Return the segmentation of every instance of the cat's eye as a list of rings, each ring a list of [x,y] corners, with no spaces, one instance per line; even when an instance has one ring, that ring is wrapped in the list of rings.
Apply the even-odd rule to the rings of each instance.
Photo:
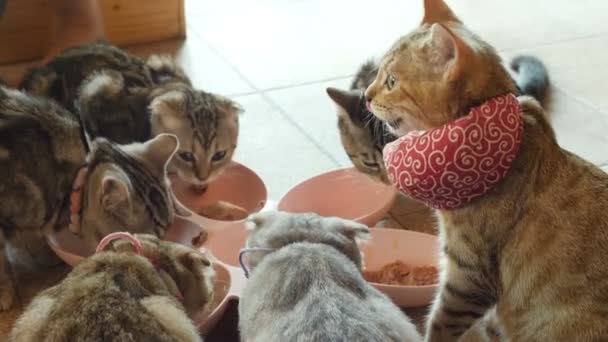
[[[212,158],[212,161],[216,162],[222,160],[226,155],[226,151],[219,151],[215,153]]]
[[[193,153],[185,151],[182,151],[178,153],[178,156],[183,160],[187,162],[193,162],[195,159],[195,157]]]
[[[390,75],[389,75],[386,81],[386,85],[388,90],[392,90],[396,83],[396,80],[394,76]]]

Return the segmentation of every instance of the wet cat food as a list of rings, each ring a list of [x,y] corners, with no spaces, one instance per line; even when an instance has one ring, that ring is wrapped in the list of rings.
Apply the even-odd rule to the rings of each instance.
[[[385,265],[377,271],[372,271],[364,270],[363,273],[364,277],[367,281],[377,283],[389,285],[415,285],[419,286],[436,284],[438,281],[438,269],[434,266],[419,266],[413,267],[409,264],[398,260]]]

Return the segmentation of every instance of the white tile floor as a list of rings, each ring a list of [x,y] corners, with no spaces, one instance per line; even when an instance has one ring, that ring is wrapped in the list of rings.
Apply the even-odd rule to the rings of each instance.
[[[350,165],[339,143],[334,106],[324,93],[327,86],[347,87],[354,72],[365,59],[382,54],[394,40],[418,24],[422,14],[421,1],[415,0],[240,0],[186,0],[188,39],[184,42],[164,42],[129,48],[134,52],[144,55],[154,52],[175,53],[197,87],[231,96],[241,103],[246,110],[241,119],[241,135],[236,159],[255,169],[265,180],[272,198],[277,199],[295,183],[326,170]],[[599,165],[608,165],[608,97],[604,93],[606,89],[608,50],[608,1],[602,0],[510,0],[448,0],[456,14],[480,35],[493,44],[507,60],[518,53],[534,53],[546,62],[553,83],[552,98],[549,108],[559,140],[562,145]],[[0,74],[15,82],[22,67],[0,66]]]
[[[421,1],[403,0],[379,0],[375,1],[347,0],[227,0],[223,1],[189,0],[187,4],[188,25],[190,35],[186,44],[187,62],[196,75],[207,69],[213,69],[211,76],[203,75],[200,85],[211,90],[226,90],[233,94],[249,91],[256,94],[236,98],[244,104],[247,111],[242,118],[242,137],[236,159],[245,162],[263,175],[270,189],[271,196],[277,197],[298,181],[328,169],[350,165],[339,143],[334,107],[325,94],[326,86],[347,87],[351,77],[360,63],[369,57],[381,55],[395,39],[415,26],[421,19]],[[608,69],[605,64],[608,51],[608,2],[603,0],[570,1],[520,0],[503,1],[453,0],[448,2],[459,17],[479,34],[493,44],[507,59],[518,53],[534,53],[548,64],[553,85],[553,100],[549,107],[560,142],[565,147],[598,164],[608,164],[608,97],[603,95]],[[192,64],[194,49],[188,45],[200,44],[200,39],[208,46],[203,55],[214,54],[223,60],[222,65],[205,66],[203,62]]]

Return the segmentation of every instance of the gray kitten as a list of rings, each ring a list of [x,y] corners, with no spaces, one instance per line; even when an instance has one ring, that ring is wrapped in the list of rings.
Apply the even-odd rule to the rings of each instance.
[[[29,252],[39,264],[45,265],[55,260],[42,235],[67,226],[70,215],[70,198],[74,181],[81,167],[88,163],[88,171],[84,178],[81,192],[80,231],[89,248],[93,249],[100,237],[117,230],[162,234],[173,220],[176,202],[170,189],[166,171],[167,164],[177,149],[178,141],[174,136],[163,134],[146,143],[120,146],[103,139],[96,140],[92,143],[90,153],[85,152],[87,144],[76,116],[51,101],[30,96],[15,90],[0,87],[0,194],[0,301],[0,311],[10,308],[14,301],[14,286],[5,252],[5,242],[10,241]]]
[[[93,138],[100,136],[119,143],[143,142],[161,133],[175,134],[180,142],[180,149],[171,162],[170,171],[189,183],[201,188],[218,176],[229,165],[237,145],[239,105],[226,97],[193,89],[189,80],[183,71],[171,58],[154,55],[144,61],[112,45],[101,43],[94,43],[66,50],[44,66],[31,70],[20,86],[32,94],[50,97],[78,113],[88,134]]]
[[[390,184],[382,156],[382,150],[385,145],[398,138],[390,132],[387,127],[368,110],[364,93],[365,89],[372,83],[376,76],[379,67],[372,59],[362,65],[353,79],[349,90],[343,90],[331,87],[326,89],[329,96],[337,105],[338,111],[338,127],[343,147],[352,163],[358,170],[383,183]]]
[[[268,248],[272,250],[250,251],[247,255],[252,272],[239,304],[239,324],[242,341],[251,342],[284,341],[363,341],[370,342],[400,341],[422,341],[412,322],[386,296],[367,283],[361,275],[362,256],[357,245],[357,240],[365,239],[369,234],[368,228],[361,224],[337,218],[324,218],[314,214],[292,214],[280,212],[266,212],[251,216],[248,223],[252,230],[247,241],[247,248]]]
[[[187,313],[200,312],[211,300],[213,292],[213,271],[209,260],[200,252],[176,243],[160,240],[154,236],[138,234],[137,238],[141,243],[145,257],[135,255],[134,247],[125,240],[115,240],[104,252],[96,254],[78,264],[62,282],[42,292],[35,297],[14,325],[9,338],[11,342],[43,341],[47,342],[80,341],[125,341],[188,342],[203,341]],[[179,300],[182,296],[184,305]]]

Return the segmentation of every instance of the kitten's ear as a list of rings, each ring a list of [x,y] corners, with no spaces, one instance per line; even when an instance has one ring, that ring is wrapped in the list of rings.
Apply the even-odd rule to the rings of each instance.
[[[445,23],[450,22],[454,22],[461,23],[461,21],[456,17],[452,11],[443,0],[424,0],[424,17],[421,24]]]
[[[242,114],[244,111],[243,107],[238,103],[226,97],[220,95],[216,95],[220,101],[221,104],[224,110],[229,113],[235,115]]]
[[[178,139],[174,134],[158,134],[156,137],[142,144],[143,149],[142,156],[147,160],[156,165],[162,166],[164,170],[179,147],[179,143]]]
[[[184,254],[179,257],[179,261],[187,269],[192,271],[196,269],[199,269],[211,266],[211,262],[205,254],[198,252],[192,251]]]
[[[446,75],[448,80],[452,81],[458,78],[464,71],[470,60],[471,52],[469,47],[455,34],[442,24],[435,23],[431,27],[431,39],[437,51],[439,57],[439,63],[447,66]]]
[[[369,238],[371,233],[369,229],[366,225],[352,221],[346,220],[341,220],[344,222],[338,227],[338,231],[345,236],[350,239],[359,242],[367,241]]]
[[[103,177],[99,193],[99,203],[104,210],[112,211],[119,207],[124,208],[131,208],[130,196],[128,186],[125,181],[115,176],[109,175]]]
[[[154,98],[149,107],[152,121],[157,126],[164,127],[165,132],[166,130],[174,131],[180,128],[184,123],[184,118],[186,110],[185,95],[182,91],[173,90]]]
[[[262,225],[274,215],[277,213],[273,212],[263,212],[259,213],[251,214],[246,220],[245,224],[245,228],[248,230],[256,230],[262,227]]]
[[[348,91],[335,88],[329,87],[325,90],[330,98],[347,113],[359,102],[360,98],[360,94],[354,91]],[[341,113],[341,111],[338,112]]]

